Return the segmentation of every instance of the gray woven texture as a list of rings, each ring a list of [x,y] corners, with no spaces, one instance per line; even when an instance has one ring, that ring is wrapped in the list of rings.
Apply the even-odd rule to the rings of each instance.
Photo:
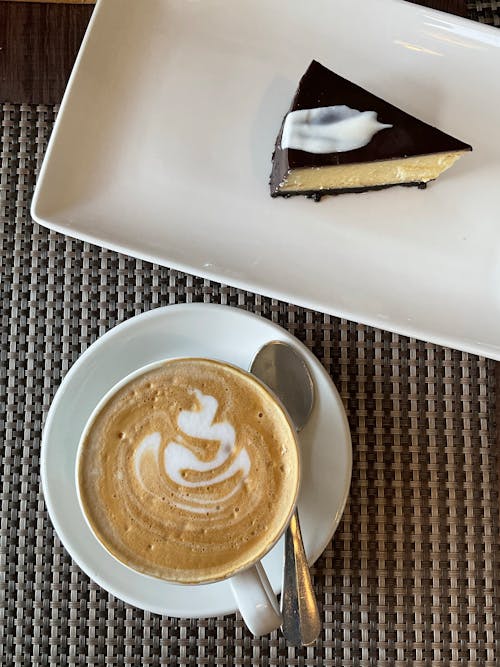
[[[483,23],[500,27],[500,0],[469,0],[467,3],[467,9],[468,17],[473,20],[477,20]]]
[[[324,315],[120,255],[56,234],[31,223],[28,204],[55,115],[54,108],[3,104],[0,185],[0,290],[2,299],[0,353],[1,505],[0,522],[0,665],[338,665],[497,665],[499,660],[498,481],[494,423],[494,362]],[[248,633],[238,616],[201,620],[174,619],[140,611],[110,596],[79,570],[56,537],[44,505],[38,473],[42,424],[57,385],[81,352],[116,323],[160,305],[193,301],[224,303],[251,310],[286,327],[318,356],[337,384],[347,411],[353,438],[353,481],[346,511],[336,535],[313,570],[323,621],[322,634],[315,647],[299,649],[288,647],[279,633],[257,640]]]

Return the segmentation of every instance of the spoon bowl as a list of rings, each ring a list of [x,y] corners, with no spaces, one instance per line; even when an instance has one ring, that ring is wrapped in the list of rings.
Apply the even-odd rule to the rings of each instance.
[[[300,432],[309,419],[314,403],[315,396],[313,380],[303,357],[289,344],[279,341],[273,341],[263,346],[257,353],[252,362],[250,371],[272,389],[284,405],[292,420],[297,431]]]

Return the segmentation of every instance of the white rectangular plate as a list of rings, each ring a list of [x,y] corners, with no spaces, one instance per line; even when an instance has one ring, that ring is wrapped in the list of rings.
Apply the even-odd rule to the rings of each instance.
[[[155,262],[326,312],[416,337],[500,359],[500,121],[500,31],[397,0],[376,0],[360,3],[349,0],[146,0],[100,0],[75,66],[39,178],[32,208],[33,219],[58,231]],[[323,199],[319,204],[302,198],[271,200],[267,186],[275,137],[299,79],[313,58],[428,122],[473,145],[475,149],[425,191],[403,188]]]

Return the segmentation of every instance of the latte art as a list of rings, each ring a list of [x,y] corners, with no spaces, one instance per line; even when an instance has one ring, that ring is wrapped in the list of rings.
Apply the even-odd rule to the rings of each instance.
[[[132,380],[114,394],[99,410],[81,444],[78,465],[78,483],[83,508],[95,533],[110,552],[127,565],[142,572],[182,583],[209,581],[225,577],[261,557],[282,530],[292,510],[298,483],[298,459],[293,431],[284,413],[264,388],[248,375],[230,366],[209,360],[186,359],[169,361]]]
[[[177,421],[180,432],[178,441],[170,441],[161,452],[162,435],[158,432],[146,436],[135,453],[135,468],[137,476],[146,489],[147,483],[141,474],[141,464],[144,454],[148,452],[153,454],[160,472],[162,465],[169,479],[179,487],[178,500],[172,498],[172,503],[180,509],[196,513],[220,512],[224,504],[237,493],[250,471],[251,463],[247,452],[244,448],[234,457],[236,436],[233,426],[229,422],[213,423],[218,407],[218,402],[213,396],[205,395],[196,388],[193,392],[199,403],[200,409],[181,411]],[[219,446],[215,458],[205,462],[182,443],[182,435],[209,441],[219,441]],[[234,487],[224,496],[219,497],[214,486],[231,479]],[[199,480],[191,481],[192,473],[203,473]],[[189,491],[196,488],[203,489],[203,493],[196,495]],[[212,491],[216,498],[207,497],[207,491]]]

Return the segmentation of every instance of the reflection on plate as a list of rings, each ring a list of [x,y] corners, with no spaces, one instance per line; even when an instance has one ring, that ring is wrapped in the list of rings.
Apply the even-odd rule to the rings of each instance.
[[[260,317],[235,308],[204,304],[189,304],[156,309],[133,318],[114,328],[93,344],[79,359],[65,377],[49,411],[43,434],[41,461],[41,473],[46,504],[57,533],[73,558],[88,575],[113,594],[141,608],[174,616],[201,617],[234,612],[235,606],[228,582],[193,587],[170,584],[133,572],[113,559],[93,536],[79,508],[74,477],[75,460],[80,435],[88,417],[99,400],[114,384],[134,370],[154,361],[177,356],[205,356],[223,360],[247,369],[257,349],[270,340],[284,340],[293,345],[306,359],[317,389],[317,400],[311,419],[300,435],[303,474],[299,506],[306,550],[311,562],[319,557],[334,533],[343,512],[351,478],[351,445],[348,424],[338,392],[320,363],[302,344],[280,327]],[[282,547],[281,541],[264,559],[264,564],[275,591],[281,587]]]

